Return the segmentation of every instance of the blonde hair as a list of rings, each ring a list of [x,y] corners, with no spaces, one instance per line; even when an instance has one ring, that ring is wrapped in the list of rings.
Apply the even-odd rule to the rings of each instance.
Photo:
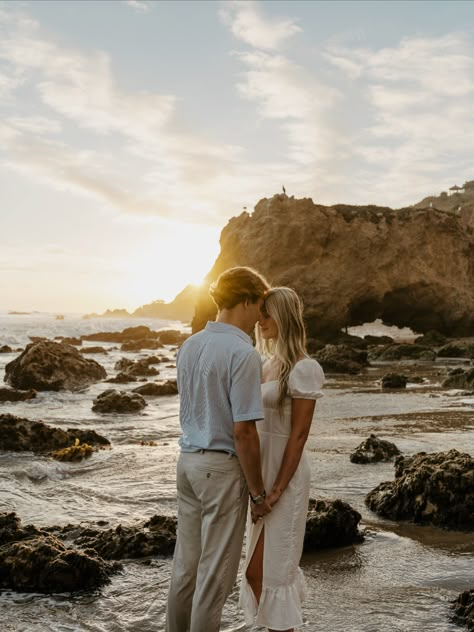
[[[261,299],[270,286],[266,279],[255,270],[249,267],[241,266],[228,269],[220,274],[218,278],[209,288],[209,292],[218,309],[230,309],[247,299],[254,303]]]
[[[288,378],[292,369],[301,356],[307,356],[306,347],[306,335],[303,317],[303,305],[301,300],[293,289],[286,287],[276,287],[269,290],[265,295],[261,310],[264,315],[268,314],[276,323],[278,331],[276,340],[264,340],[261,336],[258,326],[256,331],[257,347],[260,352],[266,355],[272,355],[276,358],[279,365],[279,394],[278,405],[281,407],[288,392]]]

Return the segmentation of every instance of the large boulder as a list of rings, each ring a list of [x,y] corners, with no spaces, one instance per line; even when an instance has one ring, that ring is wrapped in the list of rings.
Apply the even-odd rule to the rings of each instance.
[[[21,355],[6,365],[5,370],[5,381],[15,388],[20,389],[34,389],[40,391],[76,390],[106,378],[106,371],[100,364],[93,360],[84,358],[75,347],[51,341],[39,341],[28,345]]]
[[[76,438],[81,443],[86,443],[96,447],[105,447],[110,446],[109,440],[92,430],[74,429],[64,430],[60,428],[50,426],[41,421],[33,421],[8,414],[1,414],[0,419],[0,450],[17,452],[22,451],[31,451],[37,453],[47,453],[72,446],[76,443]]]
[[[102,393],[94,400],[92,408],[93,412],[108,413],[114,413],[125,414],[137,412],[143,409],[147,404],[144,398],[138,393],[131,393],[124,391],[119,391],[112,389],[108,389]]]
[[[474,336],[474,231],[467,228],[459,215],[433,208],[415,209],[410,207],[394,210],[386,207],[337,205],[328,207],[314,203],[310,198],[300,199],[281,194],[259,201],[252,214],[245,212],[229,221],[220,236],[221,251],[204,284],[193,321],[193,332],[201,329],[216,312],[206,289],[224,269],[237,265],[246,265],[257,269],[274,285],[290,285],[302,296],[309,338],[319,338],[328,333],[380,319],[387,325],[407,326],[420,333],[436,330],[451,336]]]
[[[308,506],[308,510],[304,542],[304,551],[310,551],[324,548],[344,546],[363,541],[363,536],[358,528],[362,516],[347,503],[339,499],[331,500],[317,500],[310,498]]]
[[[423,452],[410,457],[398,457],[395,462],[395,480],[391,482],[383,482],[366,496],[366,503],[370,509],[382,516],[394,520],[410,520],[422,524],[428,524],[461,530],[474,530],[474,459],[468,454],[461,453],[454,449],[447,452],[428,454]]]
[[[59,539],[43,530],[30,525],[23,527],[17,515],[13,513],[2,513],[0,519],[0,588],[5,589],[30,592],[67,592],[98,588],[109,581],[110,575],[121,568],[120,564],[105,561],[91,551],[85,552],[67,548]]]
[[[364,440],[354,451],[350,456],[350,461],[354,463],[363,464],[385,461],[389,461],[395,456],[399,455],[400,451],[394,443],[380,439],[376,435],[371,434],[368,439]]]

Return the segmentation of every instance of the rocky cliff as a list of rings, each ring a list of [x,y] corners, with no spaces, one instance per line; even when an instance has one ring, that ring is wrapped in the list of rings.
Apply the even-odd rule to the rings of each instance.
[[[406,208],[397,210],[374,206],[361,207],[344,205],[328,207],[316,204],[310,199],[297,199],[281,194],[260,201],[251,215],[246,212],[228,222],[220,237],[221,251],[207,278],[209,284],[227,267],[248,264],[264,274],[273,285],[289,285],[299,292],[305,302],[305,314],[309,335],[319,337],[332,334],[344,327],[372,321],[380,317],[386,325],[408,326],[420,333],[435,329],[450,335],[474,335],[474,228],[460,218],[459,214],[430,208]],[[207,319],[216,313],[205,289],[198,299],[193,325],[194,332],[201,328]]]
[[[97,318],[157,318],[173,320],[180,320],[184,322],[189,323],[193,317],[195,305],[199,294],[199,288],[193,285],[187,285],[169,304],[160,299],[153,302],[139,307],[132,313],[124,309],[117,309],[107,310],[101,315],[94,313],[85,315],[82,317],[86,319]]]
[[[469,228],[474,228],[474,181],[466,181],[462,187],[455,186],[451,188],[449,194],[445,191],[436,196],[428,196],[412,207],[415,209],[434,208],[434,209],[446,211],[454,213],[459,216],[461,224]]]

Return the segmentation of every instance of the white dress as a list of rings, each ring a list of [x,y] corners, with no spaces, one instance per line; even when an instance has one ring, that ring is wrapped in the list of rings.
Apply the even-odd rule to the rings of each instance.
[[[259,606],[243,572],[240,592],[240,602],[247,625],[255,624],[277,630],[284,630],[302,625],[302,606],[305,596],[305,581],[299,563],[302,554],[310,487],[310,466],[304,449],[298,468],[270,514],[254,524],[248,516],[246,537],[246,568],[250,561],[262,529],[265,528],[263,566],[263,587]],[[288,392],[281,414],[278,408],[278,380],[262,383],[262,394],[264,410],[264,420],[256,424],[260,439],[264,484],[267,491],[271,490],[280,467],[283,455],[291,429],[291,398],[316,399],[322,396],[320,389],[324,381],[324,372],[315,359],[306,358],[297,362],[289,375]]]

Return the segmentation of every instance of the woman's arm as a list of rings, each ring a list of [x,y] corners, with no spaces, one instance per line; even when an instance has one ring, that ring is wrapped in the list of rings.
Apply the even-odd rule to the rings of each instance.
[[[279,499],[281,495],[291,480],[299,464],[304,447],[310,430],[315,407],[316,401],[312,399],[302,399],[292,398],[291,419],[291,431],[283,456],[279,471],[273,485],[271,492],[267,495],[267,499],[270,505],[274,505]]]

